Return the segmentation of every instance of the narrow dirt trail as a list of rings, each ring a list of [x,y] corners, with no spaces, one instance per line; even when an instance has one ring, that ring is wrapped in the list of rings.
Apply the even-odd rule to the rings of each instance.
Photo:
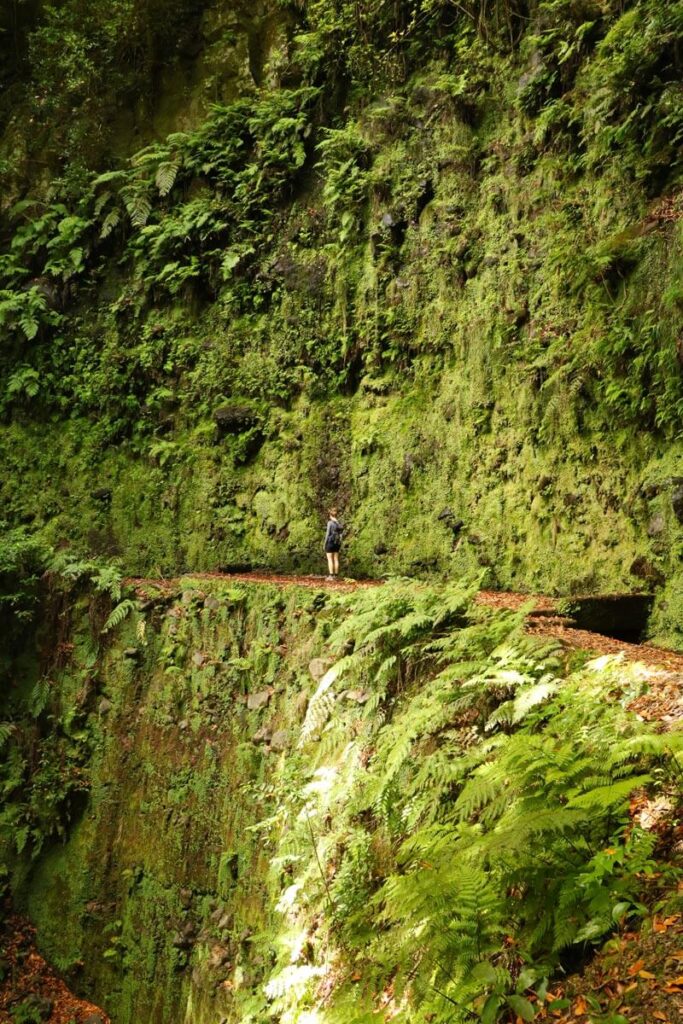
[[[37,951],[35,944],[35,929],[28,921],[4,908],[8,913],[0,929],[0,951],[5,967],[4,975],[0,984],[0,1024],[12,1024],[19,1019],[26,1021],[43,1020],[51,1024],[109,1024],[109,1018],[105,1012],[95,1005],[74,995],[65,982]]]
[[[642,718],[670,723],[683,719],[683,654],[646,644],[631,643],[585,629],[578,629],[558,611],[559,599],[541,595],[481,590],[475,598],[478,604],[497,609],[517,611],[529,605],[527,628],[529,634],[559,641],[566,649],[583,651],[597,655],[619,655],[627,660],[647,667],[649,691],[630,705]],[[382,586],[384,581],[344,579],[330,580],[325,576],[280,574],[255,571],[230,573],[220,572],[192,573],[168,579],[132,578],[125,582],[141,593],[150,587],[168,591],[182,589],[183,580],[200,580],[296,587],[341,593]]]

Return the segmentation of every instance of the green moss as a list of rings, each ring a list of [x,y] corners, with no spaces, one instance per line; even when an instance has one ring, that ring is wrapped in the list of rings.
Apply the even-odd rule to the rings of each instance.
[[[395,916],[379,930],[372,915],[380,884],[385,899],[405,875],[396,851],[417,824],[415,807],[429,810],[432,790],[453,799],[448,764],[466,773],[481,762],[493,769],[508,748],[503,739],[534,746],[507,721],[500,733],[496,721],[515,701],[503,680],[525,679],[533,699],[523,727],[532,730],[535,743],[560,742],[537,702],[539,688],[557,696],[547,713],[575,716],[622,738],[641,728],[614,698],[616,679],[625,705],[641,690],[648,670],[564,657],[521,636],[521,616],[473,612],[462,587],[396,584],[332,600],[321,591],[184,577],[171,595],[150,587],[139,607],[105,640],[89,673],[97,684],[79,729],[87,734],[88,798],[60,836],[37,855],[14,856],[13,889],[16,901],[36,925],[39,946],[81,993],[105,1007],[117,1024],[146,1021],[164,1024],[190,1015],[197,1022],[260,1020],[280,1007],[297,1020],[320,1003],[319,977],[331,977],[326,1009],[334,1023],[342,1024],[351,1006],[373,1020],[372,992],[389,984],[409,936],[392,945],[393,930],[405,927]],[[69,730],[70,704],[82,687],[81,660],[101,610],[74,594],[68,602],[59,606],[70,622],[59,682],[43,724],[45,735],[29,733],[30,706],[13,706],[18,745],[36,762],[59,761],[65,749],[53,746]],[[433,643],[448,653],[446,675],[434,678]],[[338,680],[319,685],[321,672],[341,655]],[[487,730],[458,708],[470,697]],[[43,785],[39,772],[28,775],[27,789]],[[523,913],[513,927],[526,936]],[[401,792],[404,784],[414,787],[409,801]],[[443,764],[441,743],[451,744]],[[427,826],[419,842],[434,835]]]

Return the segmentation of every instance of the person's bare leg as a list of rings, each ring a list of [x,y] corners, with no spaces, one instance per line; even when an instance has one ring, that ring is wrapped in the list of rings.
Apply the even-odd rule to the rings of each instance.
[[[339,554],[335,552],[332,557],[333,559],[333,573],[335,576],[339,574]]]
[[[334,575],[334,560],[336,556],[330,552],[326,553],[328,565],[328,575],[330,576]]]

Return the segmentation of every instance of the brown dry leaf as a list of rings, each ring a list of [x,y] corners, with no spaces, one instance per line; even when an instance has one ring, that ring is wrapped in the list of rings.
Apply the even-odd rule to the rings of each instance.
[[[574,1014],[579,1015],[586,1013],[587,1005],[583,997],[579,996],[575,1001],[573,1006],[573,1010]]]
[[[648,980],[656,978],[656,975],[649,971],[645,970],[641,970],[638,972],[638,976]]]
[[[654,1018],[659,1021],[667,1022],[667,1018],[665,1013],[661,1011],[657,1010],[658,1011],[654,1011]]]
[[[628,973],[632,976],[638,973],[645,965],[645,960],[638,960],[628,969]]]

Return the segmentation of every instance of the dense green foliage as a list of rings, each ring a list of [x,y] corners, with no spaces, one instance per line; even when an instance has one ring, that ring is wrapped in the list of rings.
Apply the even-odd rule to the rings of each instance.
[[[678,643],[680,528],[675,496],[681,474],[680,269],[681,3],[582,0],[464,2],[267,4],[256,13],[238,3],[178,3],[162,18],[152,0],[68,1],[54,7],[25,6],[3,109],[0,286],[0,450],[8,468],[1,494],[8,524],[28,526],[45,542],[123,558],[130,571],[193,569],[248,562],[307,569],[317,564],[321,512],[333,500],[352,522],[347,553],[354,571],[466,572],[484,564],[493,583],[560,591],[665,586],[652,628]],[[233,426],[223,429],[214,416],[227,406]]]
[[[554,977],[584,961],[609,935],[670,900],[679,875],[665,841],[628,814],[631,794],[664,799],[674,820],[680,805],[680,732],[659,732],[626,710],[648,673],[613,660],[586,663],[524,637],[519,616],[478,611],[467,588],[423,581],[429,576],[570,595],[603,590],[655,590],[651,635],[683,645],[682,235],[683,7],[681,0],[267,0],[255,6],[243,0],[17,0],[0,14],[0,747],[2,877],[37,923],[41,945],[70,979],[110,1009],[117,1024],[277,1020],[284,1024],[531,1019]],[[138,598],[123,580],[250,563],[300,571],[319,567],[322,516],[331,503],[341,507],[349,571],[414,577],[335,603],[318,593],[186,583]]]
[[[670,859],[668,832],[650,832],[629,814],[629,796],[669,801],[672,827],[680,806],[682,734],[642,724],[625,706],[648,685],[647,671],[614,658],[570,660],[555,646],[524,636],[520,614],[486,612],[470,602],[474,590],[399,582],[331,602],[321,593],[213,583],[208,594],[189,579],[177,596],[152,590],[114,627],[105,602],[84,603],[77,589],[62,610],[72,625],[33,688],[15,687],[0,707],[10,729],[4,737],[2,851],[15,893],[38,923],[42,944],[59,966],[111,1011],[116,1022],[194,1020],[329,1022],[386,1020],[443,1021],[529,1019],[560,970],[589,957],[594,948],[656,907],[676,910],[680,865]]]

